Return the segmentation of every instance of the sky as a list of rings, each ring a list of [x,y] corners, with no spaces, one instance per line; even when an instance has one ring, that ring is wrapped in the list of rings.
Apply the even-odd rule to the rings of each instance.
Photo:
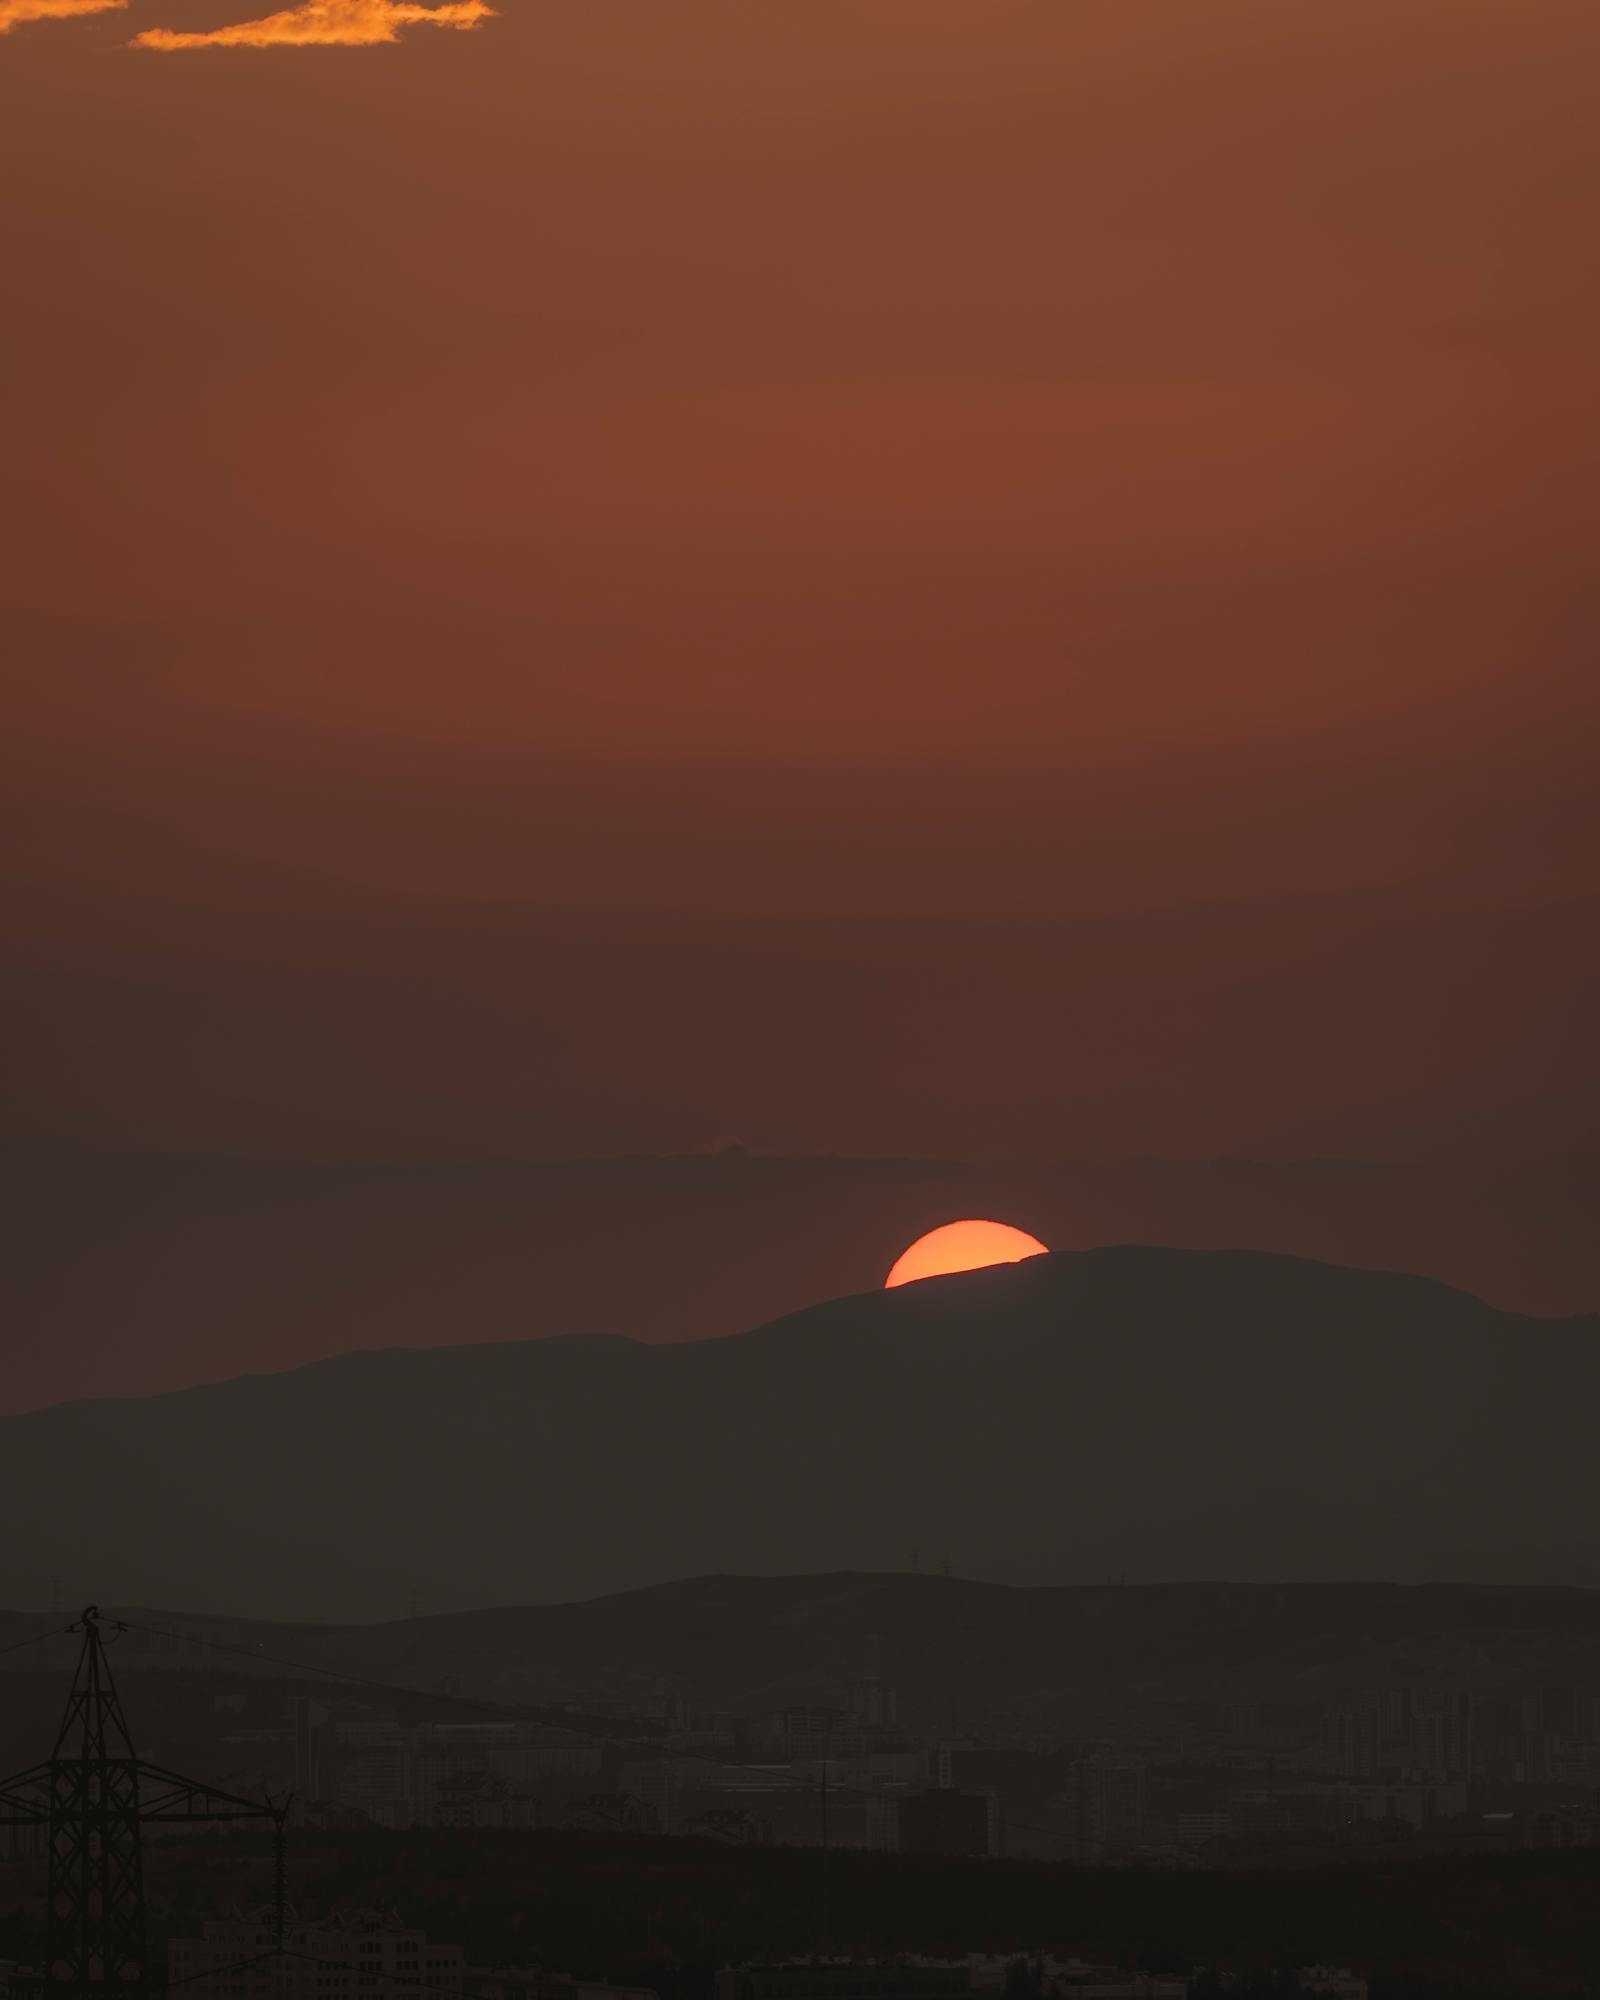
[[[760,1153],[1009,1163],[1353,1160],[1472,1186],[1593,1186],[1600,1098],[1595,564],[1600,16],[1590,0],[869,0],[497,1],[330,0],[259,16],[247,0],[0,0],[0,656],[6,660],[0,946],[6,1125],[37,1241],[72,1242],[76,1203],[38,1221],[61,1159],[425,1168],[691,1152],[731,1135]],[[1495,1269],[1506,1302],[1593,1306],[1600,1291],[1577,1220]],[[1466,1281],[1503,1217],[1464,1200],[1454,1230],[1418,1229],[1412,1263]],[[785,1250],[774,1299],[813,1281]],[[1262,1208],[1264,1247],[1302,1242]],[[1126,1234],[1172,1222],[1131,1202]]]

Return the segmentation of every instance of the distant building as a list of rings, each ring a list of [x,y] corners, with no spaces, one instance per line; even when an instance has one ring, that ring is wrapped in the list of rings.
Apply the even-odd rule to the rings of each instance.
[[[1364,1817],[1368,1820],[1399,1822],[1420,1826],[1440,1819],[1459,1818],[1468,1811],[1468,1789],[1464,1781],[1427,1786],[1421,1785],[1383,1786],[1370,1788],[1363,1801]]]
[[[326,1796],[338,1804],[360,1808],[375,1824],[408,1825],[412,1817],[412,1760],[405,1739],[399,1735],[374,1735],[354,1745],[340,1745],[327,1765],[328,1790],[307,1796]]]
[[[727,1968],[717,1975],[716,2000],[951,2000],[972,1994],[971,1974],[966,1964],[933,1966],[909,1964],[880,1965],[839,1960],[822,1960]]]
[[[649,1810],[654,1829],[668,1834],[676,1831],[675,1796],[681,1788],[681,1766],[672,1760],[660,1757],[627,1762],[621,1766],[621,1791],[642,1801]]]
[[[1469,1695],[1460,1693],[1419,1696],[1415,1710],[1408,1774],[1418,1779],[1438,1781],[1465,1780],[1473,1775],[1474,1757],[1473,1704]]]
[[[872,1751],[862,1755],[839,1757],[828,1761],[829,1784],[843,1790],[880,1790],[886,1788],[921,1788],[933,1779],[929,1752],[920,1750]],[[941,1777],[938,1782],[949,1782]]]
[[[1126,1858],[1137,1852],[1144,1839],[1146,1780],[1144,1763],[1101,1753],[1073,1765],[1066,1801],[1070,1814],[1076,1852],[1081,1859],[1098,1862]]]
[[[294,1765],[293,1789],[302,1798],[319,1797],[322,1790],[319,1731],[330,1715],[328,1709],[307,1695],[297,1695],[290,1698],[290,1716],[293,1733]]]
[[[1346,1783],[1257,1788],[1237,1795],[1229,1809],[1230,1832],[1249,1840],[1275,1840],[1283,1836],[1333,1832],[1351,1827],[1368,1816],[1368,1800],[1382,1796],[1382,1788]]]
[[[659,2000],[653,1988],[612,1986],[537,1969],[468,1967],[459,1947],[430,1945],[422,1932],[406,1929],[394,1918],[367,1911],[323,1925],[293,1925],[285,1937],[291,1955],[272,1957],[273,1931],[262,1915],[205,1925],[202,1939],[174,1939],[169,1946],[169,1978],[189,1978],[196,2000],[328,2000],[328,1996],[354,1995],[359,2000],[383,2000],[394,1993],[460,1994],[463,2000]],[[258,1963],[238,1962],[242,1950]]]
[[[1181,1975],[1159,1975],[1130,1971],[1118,1967],[1054,1955],[1026,1954],[1023,1960],[1029,1974],[1028,1985],[1037,1984],[1040,1995],[1070,1996],[1070,2000],[1187,2000],[1189,1981]],[[975,1993],[986,1996],[1009,1990],[1020,1961],[1014,1956],[974,1955],[968,1958]]]
[[[1327,1765],[1342,1776],[1360,1781],[1466,1780],[1474,1775],[1475,1748],[1487,1745],[1509,1765],[1519,1756],[1523,1737],[1523,1716],[1517,1703],[1476,1704],[1468,1694],[1398,1688],[1386,1690],[1332,1711],[1327,1716],[1325,1751]]]
[[[1580,1715],[1582,1706],[1577,1690],[1570,1686],[1547,1686],[1540,1690],[1537,1706],[1537,1726],[1542,1733],[1567,1741],[1577,1741],[1580,1731]]]
[[[895,1689],[877,1676],[868,1676],[849,1682],[846,1692],[848,1722],[855,1730],[893,1730],[898,1724],[898,1701]]]
[[[654,1989],[615,1986],[576,1979],[568,1975],[523,1968],[473,1968],[466,1975],[470,2000],[659,2000]]]
[[[648,1802],[630,1792],[592,1794],[568,1802],[565,1823],[570,1827],[610,1832],[653,1833],[659,1831],[656,1809]]]
[[[1048,1960],[1042,1968],[1047,1993],[1061,2000],[1186,2000],[1189,1981],[1183,1976],[1149,1974],[1075,1960],[1068,1961]]]
[[[465,1994],[465,1955],[459,1946],[430,1944],[424,1932],[407,1928],[392,1914],[366,1908],[317,1924],[291,1923],[284,1939],[292,1956],[270,1957],[276,1942],[270,1917],[265,1911],[233,1919],[205,1921],[199,1938],[171,1938],[168,1948],[169,1985],[185,1984],[189,2000],[375,2000],[375,1994]]]
[[[1381,1753],[1381,1712],[1375,1704],[1369,1702],[1333,1711],[1328,1718],[1328,1754],[1331,1767],[1346,1778],[1371,1780],[1379,1774]]]
[[[796,1706],[771,1712],[767,1726],[770,1739],[785,1759],[791,1761],[826,1758],[836,1754],[839,1742],[850,1728],[850,1718],[844,1710],[831,1707]]]
[[[472,1773],[436,1791],[431,1824],[461,1830],[490,1828],[501,1829],[532,1829],[540,1824],[538,1800],[516,1789],[510,1780],[485,1772]]]
[[[1324,2000],[1368,2000],[1368,1985],[1365,1979],[1346,1968],[1336,1968],[1318,1965],[1304,1968],[1297,1975],[1298,1992],[1308,1996],[1322,1996]]]

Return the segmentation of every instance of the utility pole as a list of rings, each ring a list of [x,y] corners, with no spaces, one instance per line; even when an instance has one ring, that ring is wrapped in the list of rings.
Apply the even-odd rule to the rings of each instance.
[[[828,1760],[825,1755],[822,1768],[821,1789],[822,1876],[822,1895],[821,1956],[825,1958],[831,1949],[830,1922],[830,1853],[828,1787]]]
[[[831,1720],[824,1729],[824,1756],[822,1762],[820,1791],[822,1860],[821,1871],[821,1932],[819,1958],[826,1959],[831,1949],[830,1877],[829,1769],[831,1760]]]

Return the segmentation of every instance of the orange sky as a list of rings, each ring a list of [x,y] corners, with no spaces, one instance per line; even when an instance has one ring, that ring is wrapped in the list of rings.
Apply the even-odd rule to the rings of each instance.
[[[147,0],[70,20],[1,0],[0,651],[10,663],[1,884],[13,1129],[40,1142],[431,1158],[677,1146],[729,1130],[767,1147],[1046,1158],[1095,1154],[1545,1158],[1596,1147],[1595,672],[1600,12],[1590,0],[762,0],[508,0],[460,34],[371,0],[259,15],[242,0]]]

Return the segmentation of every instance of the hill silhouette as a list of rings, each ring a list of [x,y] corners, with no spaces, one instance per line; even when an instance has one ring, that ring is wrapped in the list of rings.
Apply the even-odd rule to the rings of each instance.
[[[664,1347],[597,1335],[435,1350],[357,1352],[296,1370],[144,1399],[63,1405],[0,1422],[0,1505],[30,1528],[29,1567],[110,1601],[179,1604],[282,1618],[345,1620],[594,1596],[704,1573],[905,1570],[912,1556],[992,1581],[1440,1579],[1568,1583],[1592,1573],[1591,1532],[1600,1483],[1587,1413],[1600,1378],[1600,1320],[1516,1317],[1434,1282],[1259,1254],[1120,1249],[1065,1255],[829,1302],[736,1337]]]
[[[916,1574],[848,1572],[821,1575],[700,1577],[577,1602],[497,1607],[364,1624],[272,1622],[130,1606],[106,1607],[131,1626],[118,1642],[117,1671],[166,1762],[197,1761],[214,1749],[215,1717],[186,1698],[174,1705],[160,1684],[203,1661],[212,1677],[289,1679],[412,1693],[414,1717],[462,1721],[486,1703],[627,1742],[665,1733],[666,1724],[640,1720],[651,1698],[674,1689],[700,1709],[756,1716],[794,1703],[837,1703],[847,1682],[870,1670],[894,1684],[903,1721],[917,1728],[944,1728],[956,1716],[1005,1714],[1048,1736],[1093,1735],[1134,1723],[1170,1727],[1172,1704],[1267,1701],[1328,1705],[1406,1685],[1480,1694],[1600,1682],[1600,1591],[1557,1586],[1387,1583],[1006,1585]],[[51,1655],[28,1649],[7,1662],[8,1702],[0,1712],[0,1732],[20,1766],[54,1722],[76,1642],[65,1634]],[[0,1647],[60,1627],[61,1619],[0,1614]],[[576,1717],[586,1696],[630,1712]],[[179,1652],[163,1642],[174,1632],[195,1642]]]

